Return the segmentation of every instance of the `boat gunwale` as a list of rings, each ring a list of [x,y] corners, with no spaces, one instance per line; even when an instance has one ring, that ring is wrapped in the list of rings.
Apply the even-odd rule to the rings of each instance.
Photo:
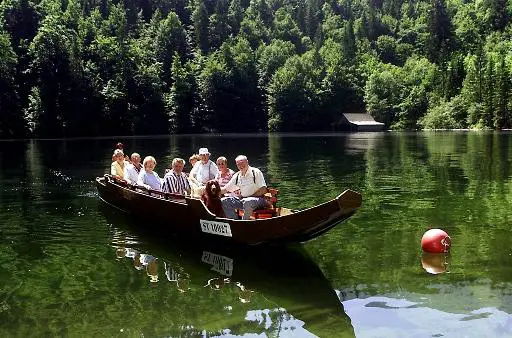
[[[106,187],[108,183],[114,186],[150,199],[167,202],[184,206],[190,206],[187,202],[189,199],[193,200],[200,201],[203,206],[203,209],[212,217],[220,221],[225,221],[244,224],[245,223],[255,223],[253,222],[262,223],[268,221],[272,222],[294,215],[300,216],[301,215],[313,213],[314,209],[319,209],[329,204],[336,203],[340,213],[345,214],[340,205],[340,202],[344,194],[352,190],[347,189],[334,198],[322,203],[314,205],[310,207],[291,212],[290,214],[284,215],[278,215],[270,218],[262,219],[252,219],[248,220],[240,219],[233,219],[217,216],[211,212],[200,198],[191,197],[187,196],[183,196],[183,199],[168,199],[160,196],[156,196],[124,186],[116,182],[109,181],[107,177],[109,175],[105,173],[105,176],[96,178],[96,181]],[[110,205],[113,205],[102,198],[101,199]],[[291,210],[293,209],[285,208]]]

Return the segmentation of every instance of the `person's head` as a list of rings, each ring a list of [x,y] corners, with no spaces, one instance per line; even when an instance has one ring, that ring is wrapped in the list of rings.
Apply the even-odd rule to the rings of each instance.
[[[122,150],[120,149],[116,149],[113,154],[113,159],[119,163],[123,163],[124,161],[124,154]]]
[[[131,156],[131,162],[134,164],[138,164],[136,165],[140,164],[141,158],[139,154],[137,153],[133,153]]]
[[[193,168],[195,164],[195,163],[200,160],[200,156],[197,154],[193,154],[189,159],[189,163],[190,163]]]
[[[152,156],[146,156],[143,161],[143,165],[146,172],[151,173],[155,167],[156,165],[156,161],[154,157]]]
[[[183,169],[185,164],[185,160],[181,158],[174,158],[172,162],[172,169],[173,169],[175,173],[179,174],[181,173]]]
[[[244,155],[238,155],[235,160],[237,167],[240,171],[244,172],[248,167],[248,160],[246,156]]]
[[[118,142],[115,147],[115,149],[119,149],[122,150],[124,149],[124,145],[120,142]]]
[[[218,167],[218,169],[222,172],[226,172],[228,170],[227,161],[226,157],[222,156],[218,158],[217,157],[216,163]]]
[[[200,148],[199,151],[200,160],[205,164],[209,161],[209,158],[211,154],[209,153],[208,148]]]

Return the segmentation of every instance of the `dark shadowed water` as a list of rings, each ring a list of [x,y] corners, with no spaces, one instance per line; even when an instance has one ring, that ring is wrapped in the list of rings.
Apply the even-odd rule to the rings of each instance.
[[[0,143],[0,336],[84,336],[155,337],[167,336],[368,337],[512,337],[512,134],[506,133],[373,133],[312,135],[190,136],[148,138],[6,141]],[[215,158],[225,154],[234,170],[234,156],[244,152],[252,165],[262,169],[268,184],[280,188],[280,205],[292,208],[305,208],[332,198],[347,188],[363,193],[363,207],[355,216],[318,239],[298,246],[268,250],[242,250],[202,244],[179,236],[160,238],[124,215],[105,207],[98,199],[93,179],[109,169],[113,144],[122,140],[127,151],[155,156],[160,175],[175,156],[187,158],[200,147],[207,146]],[[453,241],[451,255],[429,256],[421,253],[420,241],[424,232],[431,227],[445,229]]]

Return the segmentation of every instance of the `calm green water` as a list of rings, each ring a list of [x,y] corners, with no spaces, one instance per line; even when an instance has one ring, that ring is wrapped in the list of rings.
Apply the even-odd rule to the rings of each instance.
[[[372,337],[512,337],[512,133],[400,133],[362,134],[258,136],[193,136],[117,139],[25,141],[0,142],[0,336],[89,336],[150,337],[173,336]],[[114,142],[123,141],[127,151],[156,156],[159,174],[174,156],[187,157],[201,146],[207,146],[215,157],[225,155],[234,169],[234,156],[245,152],[253,166],[261,168],[269,184],[280,188],[280,205],[301,209],[328,200],[347,188],[363,193],[363,208],[352,218],[316,240],[298,247],[242,251],[205,245],[181,237],[159,238],[146,229],[144,225],[105,207],[98,199],[93,178],[107,172]],[[450,234],[453,244],[450,256],[422,256],[419,239],[429,227],[441,227]]]

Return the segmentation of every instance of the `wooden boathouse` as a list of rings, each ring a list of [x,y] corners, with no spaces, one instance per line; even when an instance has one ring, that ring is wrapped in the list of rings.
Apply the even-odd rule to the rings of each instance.
[[[369,114],[363,113],[342,113],[341,117],[337,124],[336,129],[347,131],[369,132],[382,131],[384,130],[384,123],[379,122],[375,121],[373,117]]]

